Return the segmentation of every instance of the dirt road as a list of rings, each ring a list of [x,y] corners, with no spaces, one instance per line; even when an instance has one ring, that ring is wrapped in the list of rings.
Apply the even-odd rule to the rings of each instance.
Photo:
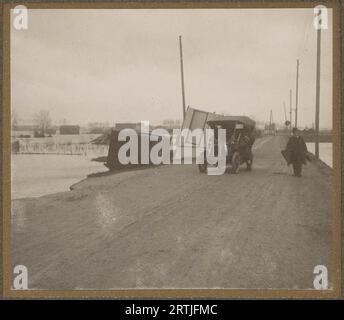
[[[283,288],[294,289],[313,288],[313,267],[320,264],[331,268],[332,226],[330,168],[318,163],[312,163],[304,167],[304,176],[300,179],[292,176],[279,152],[285,145],[285,137],[268,137],[257,141],[254,153],[255,160],[252,172],[247,172],[244,168],[236,175],[209,176],[199,173],[196,165],[172,165],[89,178],[77,185],[73,191],[36,198],[13,201],[12,218],[12,265],[22,264],[28,267],[30,289],[56,289],[175,288]]]

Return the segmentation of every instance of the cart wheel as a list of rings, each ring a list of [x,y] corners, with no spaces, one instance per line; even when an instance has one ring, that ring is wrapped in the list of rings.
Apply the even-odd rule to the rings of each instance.
[[[200,172],[202,173],[206,173],[207,171],[207,164],[205,163],[203,164],[199,164],[198,167]]]
[[[232,164],[231,173],[237,174],[239,171],[240,161],[240,157],[239,152],[234,152],[233,156],[232,157]]]

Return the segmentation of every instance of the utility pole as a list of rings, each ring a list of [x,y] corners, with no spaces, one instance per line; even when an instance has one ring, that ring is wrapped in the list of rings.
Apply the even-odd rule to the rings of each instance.
[[[272,110],[270,110],[270,114],[269,127],[269,133],[273,134],[272,133],[274,132],[273,127],[273,114]]]
[[[296,98],[295,105],[295,128],[299,127],[298,126],[298,86],[299,70],[299,61],[297,58],[297,64],[296,81],[296,95],[295,100]]]
[[[181,78],[182,94],[183,112],[183,119],[185,118],[185,114],[186,110],[185,105],[185,97],[184,80],[183,62],[182,44],[182,36],[179,36],[180,55],[180,60],[181,74]]]
[[[285,119],[285,123],[284,121],[285,125],[285,129],[287,130],[288,128],[288,124],[287,120],[288,122],[287,116],[286,105],[285,101],[283,101],[284,113]]]
[[[292,131],[292,89],[290,89],[290,112],[289,110],[290,116],[290,131]]]
[[[320,70],[321,48],[321,18],[320,20],[321,14],[321,10],[319,10],[319,23],[317,31],[317,50],[316,71],[316,97],[315,110],[315,129],[316,133],[315,138],[315,154],[316,158],[319,158],[319,120],[320,98]]]

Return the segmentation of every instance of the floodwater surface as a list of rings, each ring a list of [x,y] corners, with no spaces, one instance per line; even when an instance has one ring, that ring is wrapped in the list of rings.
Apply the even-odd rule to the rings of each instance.
[[[42,155],[32,154],[11,154],[11,165],[12,199],[16,199],[28,197],[36,197],[59,192],[68,191],[71,185],[87,177],[88,174],[107,171],[107,169],[101,162],[93,162],[90,158],[76,155],[52,155],[46,154]]]

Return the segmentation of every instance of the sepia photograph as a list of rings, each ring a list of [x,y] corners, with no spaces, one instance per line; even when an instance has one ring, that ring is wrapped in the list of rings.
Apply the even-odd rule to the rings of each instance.
[[[7,295],[63,292],[65,296],[101,292],[116,296],[231,296],[262,293],[275,294],[336,295],[340,284],[340,156],[340,73],[338,12],[332,3],[319,5],[315,2],[292,6],[281,3],[239,4],[224,5],[143,3],[96,5],[11,4],[4,12],[4,108],[3,112],[5,157],[3,186],[4,198],[4,260]]]

